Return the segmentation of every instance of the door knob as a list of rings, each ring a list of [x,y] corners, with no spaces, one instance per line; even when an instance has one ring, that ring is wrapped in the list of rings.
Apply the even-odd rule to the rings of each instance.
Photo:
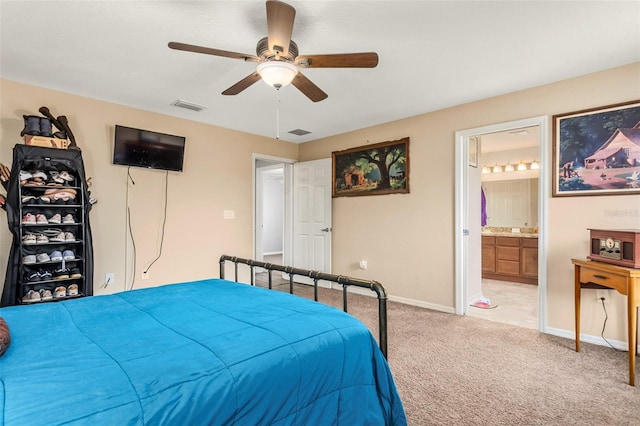
[[[331,230],[332,229],[328,227],[320,230],[323,232],[330,232]]]

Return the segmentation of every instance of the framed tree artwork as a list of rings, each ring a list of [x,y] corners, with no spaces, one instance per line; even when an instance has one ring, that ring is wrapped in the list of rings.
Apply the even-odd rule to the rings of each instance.
[[[378,195],[398,193],[409,193],[409,137],[402,139],[358,147],[332,153],[332,164],[333,186],[332,193],[333,197],[368,195]]]
[[[563,114],[553,116],[553,196],[611,195],[632,194],[640,194],[640,100]]]

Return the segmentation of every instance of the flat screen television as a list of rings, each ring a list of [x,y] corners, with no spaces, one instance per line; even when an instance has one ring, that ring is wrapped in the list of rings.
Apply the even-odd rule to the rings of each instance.
[[[116,125],[114,145],[113,164],[171,171],[183,171],[185,137]]]

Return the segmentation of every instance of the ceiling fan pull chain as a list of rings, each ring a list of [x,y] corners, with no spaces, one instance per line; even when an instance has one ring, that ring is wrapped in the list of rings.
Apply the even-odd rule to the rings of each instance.
[[[279,140],[279,112],[280,102],[279,89],[277,89],[277,100],[276,119],[276,139]]]

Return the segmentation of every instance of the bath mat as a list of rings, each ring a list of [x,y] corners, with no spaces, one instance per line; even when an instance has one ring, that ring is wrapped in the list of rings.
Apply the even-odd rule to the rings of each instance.
[[[497,304],[493,304],[493,305],[489,302],[482,301],[478,301],[470,305],[471,306],[484,309],[492,309],[497,307],[498,306]]]

